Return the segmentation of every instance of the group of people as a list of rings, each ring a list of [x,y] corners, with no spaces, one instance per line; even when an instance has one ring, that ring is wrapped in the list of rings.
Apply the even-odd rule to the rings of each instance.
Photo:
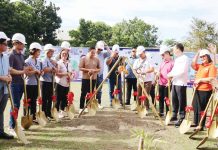
[[[118,89],[120,104],[123,105],[121,73],[119,67],[121,64],[125,66],[128,73],[124,76],[127,86],[125,105],[130,105],[131,95],[135,96],[133,101],[137,101],[139,96],[143,95],[142,88],[138,83],[141,82],[149,95],[154,83],[159,85],[159,115],[164,117],[164,106],[167,113],[169,109],[165,99],[170,96],[167,91],[171,88],[173,111],[173,115],[170,121],[177,121],[174,126],[179,127],[186,114],[185,108],[187,105],[186,92],[188,77],[189,62],[188,58],[184,53],[184,48],[182,44],[178,43],[173,48],[173,53],[175,57],[173,61],[171,48],[163,45],[160,48],[160,54],[163,60],[158,69],[155,69],[152,63],[148,58],[148,54],[143,46],[139,46],[131,50],[131,55],[128,59],[131,64],[125,64],[124,62],[116,63],[120,56],[119,55],[120,48],[117,44],[113,46],[112,51],[104,41],[98,41],[94,47],[90,47],[87,54],[80,59],[79,68],[82,73],[80,104],[80,113],[84,107],[87,100],[87,94],[93,94],[90,92],[99,87],[103,80],[104,64],[105,60],[109,70],[113,69],[108,77],[109,93],[110,102],[112,107],[112,100],[115,96],[114,91]],[[31,43],[29,49],[29,56],[25,61],[23,51],[26,43],[25,36],[20,33],[13,34],[12,41],[13,47],[9,54],[5,54],[9,39],[4,32],[0,32],[0,121],[0,138],[7,139],[12,139],[15,134],[14,130],[15,126],[15,121],[11,115],[9,124],[10,128],[10,135],[4,132],[4,124],[3,115],[8,99],[7,83],[11,84],[12,97],[15,107],[19,109],[22,96],[24,92],[24,83],[27,87],[27,98],[30,99],[29,104],[29,108],[30,112],[33,116],[33,121],[37,124],[36,116],[38,92],[37,91],[39,82],[41,83],[42,103],[42,109],[47,117],[52,120],[51,109],[53,92],[54,88],[57,99],[56,107],[59,113],[59,118],[66,116],[65,108],[67,105],[67,94],[70,90],[70,82],[74,75],[72,67],[69,59],[70,43],[64,41],[61,45],[61,50],[58,56],[54,59],[53,55],[55,49],[52,44],[46,44],[43,49],[39,43],[35,42]],[[210,82],[216,78],[216,68],[210,56],[211,48],[210,51],[205,49],[198,51],[190,66],[197,72],[195,81],[196,87],[193,104],[194,110],[194,126],[197,126],[200,120],[200,112],[204,110],[212,92],[213,88]],[[101,104],[102,86],[95,96],[98,101],[98,106],[101,110],[103,107]],[[45,50],[45,58],[40,62],[38,58],[41,50]],[[147,111],[149,108],[149,100],[145,104]],[[200,56],[201,64],[197,64]],[[92,89],[90,89],[90,79],[92,84]],[[53,82],[55,82],[55,87],[53,87]]]

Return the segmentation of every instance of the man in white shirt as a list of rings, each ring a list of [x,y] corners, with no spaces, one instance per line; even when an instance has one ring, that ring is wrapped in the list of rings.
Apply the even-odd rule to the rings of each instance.
[[[171,119],[171,121],[176,121],[178,112],[180,117],[176,124],[174,125],[177,127],[179,127],[185,117],[185,108],[187,104],[186,92],[188,76],[188,57],[183,53],[184,49],[184,46],[181,44],[179,43],[175,45],[173,49],[173,52],[176,57],[174,65],[172,69],[168,74],[167,76],[172,80],[172,99],[173,111],[173,115]]]
[[[134,62],[133,66],[133,69],[137,72],[139,80],[139,82],[143,82],[145,88],[147,93],[150,94],[150,92],[152,84],[152,80],[153,80],[152,76],[152,72],[154,72],[154,68],[148,60],[146,56],[145,48],[142,46],[138,46],[137,49],[137,55],[140,57]],[[142,90],[140,85],[138,85],[138,95],[141,96],[142,94]],[[145,103],[146,107],[146,109],[149,109],[149,104],[148,99]]]

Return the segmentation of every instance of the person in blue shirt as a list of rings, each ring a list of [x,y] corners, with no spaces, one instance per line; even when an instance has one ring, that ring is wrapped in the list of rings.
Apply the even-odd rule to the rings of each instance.
[[[7,83],[11,82],[12,80],[12,78],[9,73],[10,69],[9,64],[9,59],[7,55],[2,53],[7,50],[7,42],[9,39],[4,32],[0,32],[0,139],[13,139],[14,137],[4,132],[4,111],[8,100],[8,96]]]
[[[127,90],[126,101],[126,105],[130,105],[131,93],[133,88],[134,93],[138,92],[137,91],[137,80],[134,74],[133,73],[133,72],[129,65],[127,63],[126,68],[128,72],[128,74],[126,76]],[[131,62],[132,66],[137,58],[136,54],[136,50],[134,47],[131,51],[131,57],[129,58],[130,64]],[[136,101],[136,96],[134,96],[134,101]]]

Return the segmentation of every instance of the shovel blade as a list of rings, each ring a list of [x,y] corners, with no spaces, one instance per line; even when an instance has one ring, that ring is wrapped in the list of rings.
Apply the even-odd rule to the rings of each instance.
[[[120,101],[119,100],[114,98],[112,101],[112,105],[115,110],[116,108],[116,110],[120,108]]]
[[[168,125],[170,122],[171,117],[172,119],[172,112],[170,111],[168,111],[166,117],[165,121],[165,125]]]
[[[73,104],[71,104],[67,109],[67,114],[71,121],[75,116],[75,108]]]
[[[36,113],[36,118],[39,124],[39,125],[44,127],[47,123],[47,121],[43,118],[43,114],[42,113],[44,112],[41,111]]]
[[[213,121],[210,128],[209,129],[208,137],[214,139],[216,139],[218,136],[217,130],[218,130],[216,125],[216,121]]]
[[[88,112],[89,116],[95,116],[96,114],[96,110],[88,107]]]
[[[59,122],[58,112],[56,108],[54,106],[51,110],[51,114],[53,118],[54,118],[56,122]]]
[[[26,129],[29,129],[32,124],[33,120],[33,116],[31,115],[25,115],[27,116],[22,116],[21,121],[21,125],[24,129],[28,130]]]
[[[181,124],[179,128],[179,132],[182,134],[184,134],[189,131],[189,130],[191,126],[191,124],[192,122],[188,120],[184,119]]]
[[[135,100],[131,105],[131,110],[134,111],[137,109],[137,104]]]
[[[20,128],[20,127],[16,125],[15,127],[15,131],[19,140],[23,143],[25,144],[25,145],[30,143],[27,139],[24,133]]]
[[[143,106],[144,107],[139,107],[138,110],[138,114],[140,118],[144,118],[148,113],[145,107]]]

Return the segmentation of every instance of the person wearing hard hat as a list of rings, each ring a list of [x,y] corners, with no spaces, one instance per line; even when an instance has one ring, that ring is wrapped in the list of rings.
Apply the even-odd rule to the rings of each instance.
[[[9,59],[7,55],[2,53],[7,50],[7,41],[10,40],[6,35],[5,33],[0,31],[0,139],[13,139],[14,137],[4,132],[4,111],[7,104],[8,98],[8,93],[7,86],[6,84],[12,81],[12,77],[10,76],[10,72]]]
[[[128,73],[125,78],[126,78],[127,88],[126,104],[126,105],[130,105],[131,94],[132,88],[134,92],[133,94],[134,96],[134,101],[136,101],[137,84],[137,80],[130,66],[127,63],[126,68],[128,72]],[[131,51],[131,55],[129,59],[129,60],[132,66],[134,63],[138,58],[136,55],[136,48],[133,48]]]
[[[135,70],[138,75],[139,82],[143,83],[144,86],[147,93],[149,94],[151,89],[153,77],[152,76],[152,72],[154,72],[154,68],[148,60],[146,56],[146,52],[144,46],[138,46],[137,49],[137,55],[140,57],[134,62],[133,67],[134,71]],[[138,85],[138,96],[141,96],[142,94],[142,89],[140,85]],[[147,111],[149,108],[149,103],[148,99],[145,103]]]
[[[114,97],[113,93],[116,85],[116,82],[117,72],[119,73],[118,80],[118,89],[116,89],[120,91],[118,95],[119,95],[120,104],[122,104],[122,95],[121,80],[121,76],[118,70],[119,64],[113,69],[113,70],[108,78],[109,88],[109,92],[111,107],[112,105],[112,100]],[[119,52],[120,50],[119,45],[115,44],[114,46],[113,44],[111,56],[107,58],[106,63],[108,67],[108,70],[112,70],[111,69],[119,58]]]
[[[61,44],[61,52],[62,50],[66,50],[69,55],[69,52],[71,49],[70,43],[66,41],[63,41]],[[60,59],[60,53],[61,53],[60,51],[59,55],[56,56],[55,59],[57,61],[61,60]]]
[[[66,106],[67,106],[67,97],[66,95],[68,94],[70,85],[70,82],[72,78],[72,66],[69,60],[69,49],[63,48],[60,53],[59,57],[59,61],[57,63],[57,70],[55,78],[56,83],[56,92],[57,100],[56,107],[58,112],[59,110],[59,118],[64,118],[62,117],[67,116],[66,112],[64,111]]]
[[[172,82],[172,99],[173,111],[173,115],[171,119],[171,121],[176,121],[175,126],[175,127],[179,127],[185,117],[185,108],[187,104],[187,97],[186,93],[188,77],[188,70],[189,64],[188,57],[183,53],[184,51],[184,47],[180,42],[173,47],[173,52],[176,57],[173,68],[172,69],[167,75],[168,79],[170,79]],[[177,119],[178,111],[180,117],[178,121],[177,122]]]
[[[29,48],[30,54],[30,56],[25,60],[25,64],[26,66],[30,66],[33,68],[26,74],[27,76],[26,80],[27,92],[27,99],[30,99],[30,114],[33,115],[33,122],[37,123],[36,118],[36,102],[38,94],[38,89],[37,85],[38,85],[37,79],[38,80],[40,75],[42,74],[41,69],[40,60],[39,62],[38,58],[40,54],[40,50],[41,52],[42,48],[40,44],[36,42],[32,42],[34,43],[31,43]],[[24,111],[24,114],[28,113]]]
[[[46,44],[44,47],[45,57],[42,61],[41,65],[41,69],[42,69],[44,74],[42,75],[40,79],[42,88],[41,90],[42,96],[42,101],[43,99],[42,105],[42,109],[45,113],[46,117],[50,120],[52,118],[51,113],[52,102],[53,88],[54,88],[52,83],[53,81],[53,76],[56,72],[57,70],[56,66],[56,62],[52,59],[52,57],[54,53],[55,48],[54,47],[52,44]]]
[[[210,58],[210,53],[207,49],[203,49],[198,51],[193,59],[191,66],[196,72],[197,70],[196,77],[194,82],[196,85],[196,90],[192,104],[194,109],[194,124],[193,126],[197,126],[197,128],[199,130],[203,130],[203,129],[205,125],[206,117],[205,115],[202,124],[199,126],[196,125],[198,125],[201,119],[201,112],[203,112],[204,111],[206,107],[213,90],[213,88],[211,82],[212,81],[216,79],[217,70],[215,66],[212,61],[211,56]],[[201,59],[201,64],[197,63],[199,58]]]
[[[81,112],[84,107],[85,103],[85,99],[86,95],[92,91],[93,91],[94,87],[95,87],[97,75],[100,70],[100,61],[96,56],[96,52],[95,47],[90,47],[88,52],[86,56],[85,56],[80,59],[79,68],[81,72],[82,70],[82,84],[81,88],[80,105],[80,109],[79,113]],[[92,89],[90,89],[90,76],[92,76]],[[85,111],[87,112],[87,108]],[[86,99],[86,100],[90,100],[88,99]]]
[[[166,103],[165,98],[169,97],[171,95],[168,95],[168,79],[167,75],[172,69],[174,65],[174,62],[172,58],[171,57],[170,50],[171,52],[170,47],[169,47],[165,45],[161,45],[160,48],[160,54],[163,60],[160,65],[157,75],[158,79],[159,89],[159,114],[160,116],[164,116],[164,104],[165,102],[166,112],[167,113],[169,109]]]
[[[108,47],[104,41],[98,41],[96,44],[96,49],[97,57],[99,58],[100,62],[100,71],[97,75],[96,83],[96,87],[97,89],[103,80],[104,64],[105,59],[110,56],[111,52],[110,48]],[[102,88],[102,86],[97,93],[96,96],[96,97],[98,100],[99,105],[97,106],[101,109],[104,107],[101,104]],[[103,51],[106,46],[107,51]]]
[[[9,61],[11,69],[12,80],[11,85],[12,98],[15,106],[19,111],[20,106],[20,102],[24,91],[24,87],[23,80],[22,76],[24,76],[24,74],[28,73],[29,67],[24,67],[25,61],[23,53],[25,44],[26,44],[26,40],[24,35],[20,33],[15,33],[12,37],[12,42],[13,46],[12,50],[9,54]],[[10,128],[9,131],[11,135],[16,136],[16,134],[14,130],[15,126],[15,122],[12,116],[13,115],[10,115],[9,128]]]

